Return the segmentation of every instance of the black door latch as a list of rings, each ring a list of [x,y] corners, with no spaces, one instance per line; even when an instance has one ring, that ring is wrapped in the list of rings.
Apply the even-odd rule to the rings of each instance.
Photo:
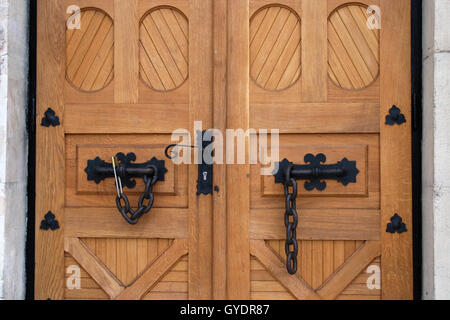
[[[189,148],[198,150],[198,168],[197,191],[197,195],[205,194],[203,195],[213,194],[213,167],[212,163],[207,163],[213,161],[208,161],[204,157],[204,150],[213,143],[212,139],[205,141],[205,134],[209,131],[207,130],[203,131],[197,131],[197,141],[196,145],[188,145],[172,144],[166,147],[165,154],[168,159],[174,159],[179,156],[179,151],[173,148]],[[218,191],[218,187],[215,188],[215,190]]]
[[[212,138],[209,142],[204,140],[204,136],[208,131],[197,132],[197,145],[203,146],[198,155],[199,158],[197,186],[197,195],[205,194],[203,195],[213,194],[213,167],[212,163],[209,165],[204,157],[203,149],[204,150],[213,143]]]
[[[136,185],[134,178],[136,178],[153,175],[153,165],[157,168],[157,172],[158,176],[157,181],[164,181],[167,170],[165,167],[165,160],[159,160],[154,157],[150,160],[144,163],[136,164],[136,156],[133,152],[126,155],[123,153],[118,153],[116,156],[120,162],[117,168],[117,174],[121,179],[124,186],[132,190]],[[85,169],[88,181],[93,181],[97,184],[107,178],[114,178],[114,171],[112,163],[108,163],[97,156],[94,160],[88,160],[87,166]]]
[[[323,154],[319,154],[315,156],[312,154],[308,154],[304,157],[305,165],[300,165],[292,164],[288,159],[284,159],[279,165],[278,171],[274,173],[276,183],[285,183],[287,175],[288,176],[297,180],[307,180],[304,185],[306,190],[311,191],[315,189],[321,191],[325,190],[327,185],[324,180],[336,180],[346,186],[350,183],[356,183],[356,178],[360,171],[356,168],[356,161],[350,161],[346,158],[343,159],[335,164],[324,164],[326,161],[326,156]],[[290,168],[289,172],[286,171]]]

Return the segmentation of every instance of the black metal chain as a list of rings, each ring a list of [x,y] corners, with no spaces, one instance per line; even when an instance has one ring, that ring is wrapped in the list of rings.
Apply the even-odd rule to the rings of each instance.
[[[298,224],[298,215],[296,205],[296,199],[298,194],[297,181],[293,178],[291,178],[291,173],[294,165],[289,165],[286,169],[285,175],[284,192],[286,198],[285,207],[286,209],[284,218],[286,229],[286,236],[285,251],[287,259],[286,265],[288,273],[292,275],[297,272],[297,267],[298,245],[296,237],[296,231]]]
[[[119,211],[127,222],[133,225],[137,223],[142,216],[150,211],[153,205],[154,201],[153,187],[156,183],[158,179],[158,171],[157,167],[152,165],[148,168],[153,168],[154,172],[152,176],[145,176],[143,177],[145,184],[145,191],[140,197],[138,204],[138,208],[136,211],[131,208],[128,198],[123,192],[119,192],[119,193],[116,197],[116,204]],[[144,205],[145,200],[149,201]],[[124,205],[121,204],[123,199]]]

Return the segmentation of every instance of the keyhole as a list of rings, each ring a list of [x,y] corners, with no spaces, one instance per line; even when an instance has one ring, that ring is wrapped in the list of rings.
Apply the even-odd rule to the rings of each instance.
[[[207,181],[207,174],[209,174],[205,171],[204,173],[203,171],[203,177],[204,181]]]

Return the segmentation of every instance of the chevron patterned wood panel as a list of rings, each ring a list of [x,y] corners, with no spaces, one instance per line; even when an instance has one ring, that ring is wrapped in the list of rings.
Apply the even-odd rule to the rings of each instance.
[[[370,29],[367,24],[371,14],[366,6],[355,4],[341,6],[331,14],[328,21],[328,41],[329,55],[328,62],[329,66],[328,71],[329,76],[335,85],[342,88],[354,90],[364,88],[369,86],[377,79],[379,72],[380,57],[379,52],[379,29]]]
[[[89,92],[98,91],[106,87],[112,80],[114,76],[114,28],[113,21],[109,15],[100,9],[84,9],[69,18],[69,22],[79,18],[78,28],[67,28],[66,35],[66,79],[76,89]]]
[[[189,44],[188,40],[189,32],[188,19],[182,12],[175,8],[171,7],[157,7],[148,12],[141,22],[140,31],[140,75],[145,84],[155,91],[168,91],[173,90],[181,86],[188,79],[189,59]]]
[[[295,11],[285,6],[271,5],[262,8],[255,13],[251,19],[250,26],[250,75],[254,82],[259,86],[267,90],[277,91],[286,89],[293,85],[300,77],[301,69],[301,23],[300,18]]]

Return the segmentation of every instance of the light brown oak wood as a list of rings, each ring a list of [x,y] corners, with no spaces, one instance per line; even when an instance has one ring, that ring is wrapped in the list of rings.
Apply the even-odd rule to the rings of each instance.
[[[276,255],[268,248],[263,240],[251,240],[250,250],[251,254],[255,256],[274,277],[279,281],[298,299],[321,299],[301,278],[287,274],[284,265]]]
[[[114,103],[135,103],[138,101],[139,91],[138,87],[139,75],[139,18],[138,14],[139,4],[139,0],[130,0],[128,1],[114,0],[114,7],[115,17],[114,24],[115,28],[114,37],[115,46],[114,63],[115,84],[114,91]]]
[[[408,0],[281,0],[276,3],[269,0],[53,0],[38,3],[36,206],[36,299],[106,299],[119,296],[125,299],[342,299],[363,300],[412,298],[411,130],[410,71],[410,4]],[[173,142],[170,136],[175,129],[187,129],[194,139],[194,121],[202,121],[202,129],[279,129],[279,161],[285,158],[302,165],[306,154],[326,154],[328,164],[346,159],[356,161],[359,172],[356,182],[345,186],[335,181],[328,181],[326,190],[307,191],[300,180],[297,208],[299,214],[298,239],[298,273],[292,277],[285,269],[285,228],[283,220],[285,202],[282,184],[274,184],[274,176],[261,176],[262,164],[248,164],[249,149],[244,150],[246,164],[214,164],[214,191],[212,195],[197,195],[198,168],[196,164],[176,165],[164,156],[164,148]],[[154,188],[155,206],[136,226],[127,225],[115,208],[115,187],[113,178],[97,183],[86,180],[87,161],[99,157],[107,161],[118,152],[135,153],[139,163],[155,157],[166,160],[167,175]],[[409,232],[399,235],[385,233],[386,225],[395,212],[402,216]],[[399,106],[408,120],[404,125],[386,126],[385,118],[393,104]],[[66,8],[74,4],[81,7],[81,29],[68,30]],[[80,266],[82,286],[80,290],[65,289],[69,266]],[[382,30],[369,29],[366,22],[374,14],[366,9],[372,5],[380,6],[382,14]],[[48,210],[56,215],[61,228],[49,232],[38,228]],[[61,126],[46,128],[39,125],[47,108],[54,109],[61,122]],[[367,285],[370,275],[367,268],[381,271],[381,289],[370,289]],[[141,179],[137,179],[136,189],[125,189],[132,205],[136,204],[144,187]],[[257,150],[270,155],[270,144]]]
[[[317,290],[317,293],[325,299],[333,299],[347,287],[350,282],[358,276],[374,259],[380,255],[381,249],[379,241],[367,241],[361,248],[356,251],[334,275]]]
[[[209,0],[189,0],[190,21],[189,36],[191,40],[189,52],[191,61],[190,66],[190,95],[189,108],[190,112],[189,125],[194,140],[194,121],[201,121],[204,129],[212,127],[213,117],[212,113],[213,95],[213,62],[212,57],[213,43],[212,39],[213,29],[213,1]],[[212,269],[212,252],[213,242],[212,238],[213,224],[212,213],[213,207],[211,196],[197,196],[196,184],[198,179],[198,167],[194,164],[189,167],[189,200],[192,206],[192,210],[189,217],[189,267],[191,271],[189,275],[189,299],[211,299],[213,278]],[[199,155],[194,150],[194,157]],[[204,54],[208,52],[207,59]]]
[[[220,300],[226,299],[227,295],[226,288],[226,275],[227,271],[226,267],[227,251],[227,231],[226,227],[227,219],[226,199],[227,195],[226,180],[226,166],[222,165],[218,165],[213,168],[214,172],[213,181],[214,185],[219,186],[219,191],[214,193],[213,198],[213,275],[213,298]],[[213,32],[214,38],[214,58],[213,101],[214,105],[213,112],[213,124],[215,128],[224,132],[226,128],[227,89],[224,85],[227,80],[227,45],[228,37],[227,28],[228,24],[227,11],[227,0],[217,0],[213,2],[214,8]]]
[[[249,210],[250,206],[249,191],[250,182],[249,175],[250,166],[247,164],[229,165],[227,167],[227,176],[226,180],[227,190],[227,200],[226,204],[227,214],[227,295],[228,299],[250,299],[250,277],[249,236],[248,232],[249,224]],[[228,24],[228,45],[227,104],[227,128],[248,130],[249,126],[249,97],[248,93],[250,77],[249,58],[249,0],[230,0],[227,8]],[[248,138],[246,138],[246,156],[247,154]]]
[[[393,1],[380,0],[381,8],[385,14],[383,21],[384,25],[381,31],[381,52],[380,57],[382,69],[381,74],[381,102],[380,113],[386,116],[393,104],[400,107],[407,120],[402,126],[383,126],[380,136],[381,146],[381,162],[389,165],[381,166],[381,219],[382,227],[380,231],[382,235],[382,279],[385,284],[382,288],[382,299],[413,299],[412,242],[412,219],[411,132],[411,87],[410,83],[411,73],[411,45],[410,0]],[[396,212],[402,217],[408,231],[400,235],[385,233],[385,226]],[[396,28],[396,32],[388,32]]]
[[[64,130],[61,126],[46,130],[37,130],[36,135],[36,164],[36,213],[35,272],[36,299],[64,299],[64,281],[63,277],[64,259],[63,229],[59,229],[52,232],[43,232],[39,228],[41,222],[47,212],[53,211],[62,227],[64,223],[64,194],[59,192],[65,181],[64,150]],[[58,25],[64,25],[65,19],[61,2],[55,0],[38,3],[37,12],[39,19],[47,22],[38,24],[37,33],[37,84],[36,128],[41,128],[40,123],[45,111],[51,107],[59,115],[64,113],[63,89],[65,78],[65,28],[54,28]]]
[[[78,238],[70,238],[66,237],[64,241],[64,250],[72,255],[73,257],[89,274],[109,296],[113,298],[122,292],[124,288],[120,282],[106,267]]]
[[[174,240],[172,245],[163,253],[156,260],[138,279],[117,296],[115,296],[116,299],[121,300],[141,299],[144,294],[166,273],[170,267],[174,264],[184,255],[188,253],[187,241],[184,239]]]
[[[337,210],[323,209],[304,209],[299,212],[299,218],[301,222],[297,230],[299,234],[298,238],[304,240],[380,240],[381,237],[379,232],[380,218],[379,210],[338,209]],[[250,221],[250,235],[251,239],[264,239],[268,240],[285,238],[286,232],[283,218],[278,209],[274,210],[255,209],[251,210]]]
[[[84,267],[85,261],[103,266],[124,288],[136,283],[139,276],[152,265],[152,273],[160,272],[161,276],[139,299],[170,298],[210,299],[212,295],[212,198],[196,196],[197,165],[176,165],[164,156],[164,148],[173,142],[170,134],[177,129],[190,129],[195,120],[203,120],[205,129],[212,126],[213,76],[213,9],[212,2],[179,0],[156,1],[141,0],[125,1],[71,0],[39,2],[39,67],[37,140],[39,144],[37,159],[37,207],[39,212],[36,216],[36,298],[41,299],[105,299],[115,290],[94,286],[99,277],[98,268]],[[115,187],[113,178],[97,183],[86,180],[87,161],[100,157],[108,162],[117,152],[136,153],[138,163],[147,161],[154,157],[166,161],[167,175],[154,188],[155,200],[153,210],[135,226],[128,225],[115,207]],[[178,241],[191,244],[183,250],[185,256],[172,264],[173,271],[155,268],[156,259],[175,243],[176,249]],[[89,279],[79,291],[65,289],[64,272],[71,264],[80,266],[83,279]],[[81,8],[81,28],[73,30],[66,27],[66,8],[74,4]],[[41,118],[49,106],[56,111],[61,123],[58,127],[45,128],[40,126]],[[61,228],[54,231],[46,231],[39,229],[43,217],[50,210],[55,214]],[[165,69],[177,84],[163,92],[156,82],[150,87],[148,82],[162,76]],[[124,189],[134,209],[144,188],[142,179],[136,179],[136,189]],[[64,239],[78,241],[77,259],[64,254]],[[149,63],[164,62],[156,68],[161,74],[142,75],[149,70]],[[140,51],[141,44],[153,41],[153,50],[143,56]]]
[[[279,129],[280,137],[279,160],[286,158],[298,164],[304,164],[304,155],[323,153],[327,155],[327,163],[335,163],[345,157],[356,161],[359,171],[356,183],[345,187],[329,180],[325,191],[307,191],[300,180],[297,207],[299,214],[299,225],[297,229],[299,277],[315,291],[328,281],[335,282],[335,293],[322,296],[327,299],[380,299],[384,291],[396,286],[392,292],[410,294],[412,281],[410,277],[412,266],[409,253],[411,249],[408,235],[401,236],[386,234],[386,225],[394,212],[401,211],[409,218],[411,199],[409,193],[394,192],[393,187],[403,181],[410,190],[410,139],[402,139],[396,134],[409,132],[409,125],[389,127],[384,123],[390,107],[400,102],[383,103],[388,100],[403,101],[407,118],[409,111],[409,95],[406,85],[409,78],[409,44],[405,41],[402,50],[393,51],[389,41],[394,41],[397,27],[402,29],[401,35],[408,39],[409,8],[405,4],[392,5],[382,1],[361,1],[357,3],[343,0],[319,0],[285,1],[275,4],[262,0],[251,0],[249,5],[251,18],[248,36],[250,43],[249,126],[258,129]],[[283,263],[286,258],[284,250],[285,229],[283,219],[285,202],[282,185],[275,185],[272,176],[261,176],[260,170],[264,165],[251,165],[250,174],[250,222],[247,231],[251,241],[265,241]],[[275,37],[280,29],[290,27],[290,21],[285,15],[292,9],[301,19],[301,74],[295,85],[276,91],[265,82],[269,74],[267,70],[271,66],[284,65],[283,55],[287,49],[279,53],[285,34]],[[268,269],[251,258],[250,269],[251,297],[261,299],[294,298],[273,281],[282,281],[263,271]],[[382,290],[371,291],[361,283],[353,283],[365,273],[364,268],[381,255],[381,270],[387,258],[392,265],[382,274]],[[355,255],[373,242],[383,243],[383,239],[389,239],[385,251],[381,250],[366,258],[363,266],[346,275]],[[388,8],[390,23],[387,28],[383,17],[381,30],[367,28],[367,21],[374,14],[366,9],[372,5]],[[404,168],[392,169],[388,158],[401,141],[407,141],[397,163],[408,162]],[[407,69],[393,91],[392,83],[398,79],[393,73],[401,67]],[[246,188],[246,181],[242,177],[232,185],[237,190],[241,187]],[[394,199],[397,195],[404,199],[404,210],[399,210]],[[383,184],[390,185],[388,201],[384,197]],[[399,14],[404,20],[397,26],[394,17]],[[405,269],[405,275],[393,281],[394,274],[401,273]],[[383,208],[388,208],[390,215],[383,218]],[[288,65],[287,73],[295,73],[295,68]],[[263,286],[259,281],[267,281],[267,290],[263,290]],[[389,79],[383,84],[383,69]],[[246,105],[242,104],[241,110],[245,117]],[[385,62],[393,55],[395,62]],[[386,98],[382,97],[385,91],[391,94]],[[399,252],[400,247],[405,249],[405,255]],[[285,24],[281,27],[279,21],[284,19]],[[242,218],[233,218],[239,224]],[[391,176],[383,175],[383,169]],[[279,43],[277,47],[268,44]],[[394,247],[396,257],[391,253]]]

